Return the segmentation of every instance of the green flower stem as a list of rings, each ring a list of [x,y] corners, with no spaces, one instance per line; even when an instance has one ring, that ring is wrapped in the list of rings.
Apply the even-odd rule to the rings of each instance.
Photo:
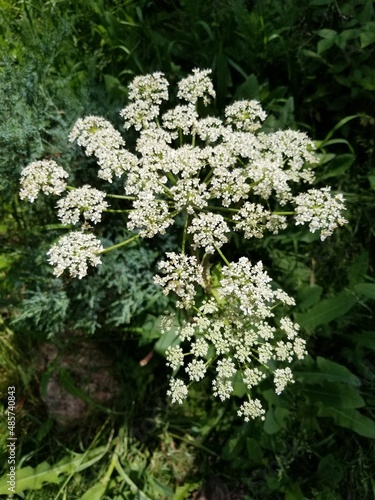
[[[166,174],[168,178],[172,183],[173,184],[175,185],[176,184],[176,180],[172,172],[166,172]]]
[[[129,200],[133,201],[137,199],[137,197],[131,196],[120,195],[110,194],[106,194],[106,197],[118,199]]]
[[[126,245],[139,238],[141,236],[138,234],[120,243],[107,248],[106,248],[100,252],[102,254],[118,248],[122,246]]]
[[[209,172],[203,181],[203,183],[208,184],[208,183],[210,180],[213,174],[214,170],[212,167]]]
[[[103,210],[103,212],[110,213],[125,213],[130,211],[128,210],[122,210],[118,209],[120,210],[110,209],[105,209],[107,210]]]
[[[187,235],[187,231],[188,221],[189,217],[187,212],[185,212],[185,217],[183,233],[182,248],[181,253],[184,254],[185,252],[186,241]]]
[[[296,213],[294,212],[272,212],[272,215],[293,215]]]
[[[216,251],[217,251],[227,266],[229,267],[230,265],[229,261],[228,261],[220,249],[221,248],[219,248],[215,246]]]
[[[211,212],[213,210],[224,211],[228,212],[237,213],[239,212],[239,209],[223,207],[215,206],[209,206],[208,208],[204,208],[200,210],[207,212]]]

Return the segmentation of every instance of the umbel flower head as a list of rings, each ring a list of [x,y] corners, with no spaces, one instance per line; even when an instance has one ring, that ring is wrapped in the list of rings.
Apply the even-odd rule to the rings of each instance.
[[[47,195],[52,194],[59,195],[66,190],[66,183],[64,179],[68,178],[68,173],[53,160],[34,161],[22,170],[20,184],[21,184],[20,195],[21,200],[26,198],[32,202],[38,197],[40,191],[43,191]]]
[[[224,255],[235,231],[246,239],[265,237],[268,233],[277,234],[291,224],[307,224],[310,232],[318,232],[322,240],[331,235],[334,230],[347,222],[343,216],[344,200],[341,194],[333,194],[329,188],[311,188],[314,178],[313,164],[318,162],[311,139],[303,131],[281,130],[266,134],[262,128],[266,115],[259,102],[252,100],[240,100],[227,106],[221,115],[210,116],[208,107],[202,117],[199,112],[202,106],[214,105],[215,93],[210,70],[197,69],[178,82],[175,94],[180,103],[168,109],[169,83],[161,72],[135,77],[129,86],[128,101],[120,113],[126,130],[135,129],[134,147],[128,147],[122,135],[103,117],[93,116],[77,119],[68,139],[84,148],[86,155],[96,159],[98,178],[111,184],[115,176],[123,180],[123,193],[109,193],[86,185],[74,190],[66,185],[66,172],[53,161],[32,162],[21,173],[21,197],[34,201],[40,191],[59,196],[68,188],[70,192],[57,202],[58,216],[63,224],[83,224],[82,229],[63,236],[49,251],[49,260],[57,276],[67,270],[71,276],[81,278],[87,274],[89,266],[98,266],[103,249],[99,239],[87,232],[88,222],[97,223],[108,208],[107,197],[116,198],[125,221],[127,229],[135,234],[125,244],[137,237],[148,238],[181,228],[181,251],[168,252],[159,265],[160,274],[155,277],[163,292],[176,298],[175,307],[185,310],[186,320],[179,325],[178,344],[166,350],[167,363],[174,372],[168,394],[179,404],[187,397],[189,385],[214,373],[212,394],[223,401],[233,395],[234,380],[240,381],[247,390],[247,400],[242,402],[237,413],[245,419],[264,418],[265,410],[255,390],[270,377],[277,395],[293,382],[292,362],[305,357],[306,347],[297,325],[287,316],[275,312],[278,307],[288,308],[294,304],[294,300],[273,284],[262,263],[252,263],[244,256],[231,264]]]

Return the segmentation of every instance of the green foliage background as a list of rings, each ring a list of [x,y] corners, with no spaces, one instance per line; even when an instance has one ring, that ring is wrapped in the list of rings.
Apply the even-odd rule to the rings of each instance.
[[[373,2],[366,0],[252,0],[160,0],[8,1],[0,0],[0,171],[1,209],[0,300],[1,307],[0,390],[5,411],[7,386],[17,385],[17,410],[19,485],[27,498],[136,499],[188,499],[204,485],[207,498],[276,499],[324,499],[375,498],[374,458],[375,420],[374,240],[375,190],[374,137],[375,114],[375,22]],[[348,225],[323,243],[304,230],[294,230],[250,244],[233,238],[231,249],[233,257],[244,252],[253,260],[262,259],[270,272],[297,301],[294,316],[306,333],[310,357],[295,367],[296,383],[280,398],[264,385],[262,395],[270,407],[265,422],[241,423],[232,402],[223,409],[208,395],[210,387],[197,387],[186,405],[170,408],[166,401],[167,373],[163,367],[164,344],[158,340],[159,315],[170,306],[150,280],[160,254],[176,245],[173,236],[105,256],[105,263],[85,280],[54,279],[44,256],[51,242],[61,234],[50,199],[20,204],[17,194],[20,169],[35,159],[54,157],[80,182],[93,182],[92,163],[66,141],[69,129],[77,118],[86,114],[101,114],[121,128],[118,112],[126,100],[126,86],[135,75],[162,70],[173,83],[196,67],[213,69],[217,110],[237,98],[258,99],[267,111],[266,131],[284,127],[305,129],[318,144],[321,162],[317,170],[317,185],[327,184],[346,195]],[[63,349],[75,344],[70,332],[75,332],[98,343],[112,356],[122,395],[109,410],[97,409],[94,420],[85,422],[73,432],[59,428],[49,417],[40,395],[42,375],[34,360],[46,339]],[[123,220],[100,225],[101,235],[114,243],[123,236]],[[6,413],[0,425],[5,460]],[[156,353],[145,367],[138,363],[154,349]],[[0,494],[6,493],[4,480],[0,480]]]

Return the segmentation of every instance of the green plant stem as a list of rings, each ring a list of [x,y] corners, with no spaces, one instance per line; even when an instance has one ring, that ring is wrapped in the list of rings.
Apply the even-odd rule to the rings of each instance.
[[[122,479],[127,483],[130,488],[132,493],[138,497],[135,497],[140,499],[138,500],[151,500],[148,496],[143,493],[125,472],[122,467],[118,460],[116,452],[115,452],[112,459],[114,466]]]
[[[188,214],[189,213],[185,212],[185,217],[183,233],[182,246],[181,253],[184,254],[185,252],[185,248],[186,244],[187,232],[188,218]]]
[[[118,195],[112,194],[106,194],[106,197],[118,199],[128,200],[133,201],[137,199],[137,197],[133,196]]]
[[[219,248],[215,246],[216,251],[217,251],[227,266],[230,266],[230,263],[229,262],[224,255],[220,249],[221,248]]]
[[[137,234],[127,240],[112,246],[105,249],[100,252],[102,254],[113,250],[126,245],[139,238],[140,236],[141,235]]]
[[[103,210],[103,212],[108,213],[124,213],[129,212],[129,210],[125,210],[124,208],[124,210],[118,209],[119,210],[113,209],[105,209],[107,210]]]

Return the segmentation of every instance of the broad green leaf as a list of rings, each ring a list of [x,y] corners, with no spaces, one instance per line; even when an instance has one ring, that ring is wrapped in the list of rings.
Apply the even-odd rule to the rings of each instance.
[[[80,496],[80,500],[101,500],[101,499],[105,493],[106,489],[106,486],[99,483],[91,487],[81,498]]]
[[[359,386],[360,382],[358,378],[346,367],[340,364],[322,357],[318,356],[316,361],[318,369],[322,373],[329,374],[337,377],[336,380],[345,383],[352,385]]]
[[[346,293],[342,293],[336,297],[322,301],[306,312],[302,313],[296,313],[295,316],[296,322],[298,323],[308,331],[311,332],[317,327],[321,325],[326,324],[335,319],[345,314],[353,307],[356,302],[355,297]]]
[[[279,407],[275,408],[275,409],[271,407],[267,412],[263,428],[266,433],[271,435],[276,433],[285,427],[286,421],[290,413],[287,409]]]
[[[261,464],[262,463],[263,455],[262,447],[260,445],[259,441],[253,438],[247,437],[246,442],[247,454],[250,461],[257,464]]]
[[[318,357],[316,364],[318,371],[311,371],[312,366],[309,367],[309,371],[303,372],[295,371],[294,375],[295,379],[305,384],[320,384],[324,385],[328,382],[338,382],[342,384],[346,384],[353,387],[359,387],[361,384],[360,379],[344,366],[321,357]]]
[[[369,256],[368,252],[364,251],[358,256],[348,269],[347,274],[348,279],[350,285],[355,285],[359,280],[363,280],[366,275],[367,270],[369,265]]]
[[[361,345],[369,348],[375,350],[375,332],[368,332],[370,333],[365,333],[358,335],[352,336],[348,336],[353,343],[357,345]]]
[[[314,403],[320,403],[328,407],[343,409],[351,409],[365,407],[365,402],[361,397],[356,389],[350,386],[343,384],[326,382],[325,385],[309,387],[304,390],[304,394]]]
[[[354,288],[355,292],[366,297],[370,299],[375,300],[375,282],[374,284],[370,283],[360,283],[354,286]]]
[[[26,490],[38,490],[42,488],[44,484],[52,483],[57,485],[63,478],[58,477],[61,475],[71,474],[86,469],[101,459],[107,451],[107,447],[102,446],[95,449],[85,454],[77,455],[73,458],[67,457],[60,461],[55,465],[51,465],[47,462],[40,463],[36,468],[26,467],[16,470],[16,493],[20,493]],[[7,476],[0,479],[0,494],[8,494]]]
[[[354,162],[356,158],[354,154],[348,154],[337,155],[327,166],[327,172],[323,174],[320,178],[322,180],[333,177],[337,177],[346,172],[346,171]]]
[[[319,463],[317,474],[318,481],[327,484],[339,484],[342,480],[343,472],[341,464],[334,456],[333,454],[329,454],[322,458]]]
[[[337,34],[338,33],[334,30],[328,29],[322,29],[317,32],[317,33],[319,36],[325,39],[329,39],[334,38]]]
[[[360,34],[361,47],[362,49],[370,45],[375,42],[375,22],[369,22],[363,27],[363,31]]]
[[[330,417],[334,418],[336,424],[340,426],[351,430],[362,436],[373,439],[375,439],[375,421],[366,416],[362,415],[360,412],[354,409],[347,409],[345,410],[323,406],[318,410],[318,416],[323,417]]]
[[[316,285],[310,286],[305,287],[299,292],[297,300],[297,305],[301,310],[305,310],[316,304],[320,299],[323,289],[322,287]]]
[[[177,345],[180,343],[180,339],[178,335],[177,334],[175,329],[172,329],[163,334],[160,338],[155,344],[154,347],[154,351],[158,353],[159,354],[164,355],[168,347]]]
[[[237,371],[232,380],[233,392],[232,391],[233,396],[242,397],[248,392],[247,388],[242,379],[241,373]]]

